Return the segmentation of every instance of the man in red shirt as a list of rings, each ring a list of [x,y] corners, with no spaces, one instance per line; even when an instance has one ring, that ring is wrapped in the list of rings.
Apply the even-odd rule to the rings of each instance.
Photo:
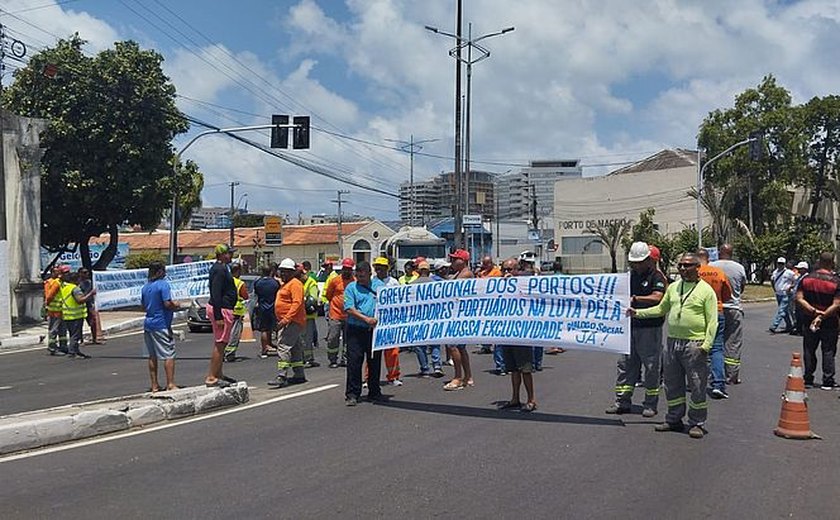
[[[837,386],[835,380],[835,360],[838,338],[838,312],[840,312],[840,278],[834,272],[834,253],[824,251],[819,258],[816,271],[803,277],[796,293],[796,301],[803,314],[804,321],[803,326],[804,380],[806,388],[813,387],[817,361],[816,354],[817,347],[822,349],[822,390],[831,390]]]
[[[275,312],[278,322],[279,331],[277,349],[278,354],[277,377],[267,384],[276,388],[280,388],[293,384],[305,383],[302,334],[306,321],[303,285],[297,275],[297,267],[295,261],[287,257],[279,265],[279,274],[283,284],[277,294],[275,302]],[[293,377],[288,377],[290,369],[293,373]]]

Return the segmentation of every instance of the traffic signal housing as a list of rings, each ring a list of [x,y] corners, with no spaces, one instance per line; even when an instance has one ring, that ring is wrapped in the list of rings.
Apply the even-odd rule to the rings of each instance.
[[[754,161],[758,161],[762,160],[763,156],[763,132],[758,131],[750,133],[749,152],[749,158]]]
[[[288,127],[275,126],[271,130],[270,148],[275,148],[288,149],[289,131]],[[289,121],[289,115],[272,115],[272,125],[288,125]]]
[[[293,121],[294,126],[292,134],[293,136],[292,141],[293,141],[292,145],[293,149],[308,149],[310,146],[310,116],[294,116]]]

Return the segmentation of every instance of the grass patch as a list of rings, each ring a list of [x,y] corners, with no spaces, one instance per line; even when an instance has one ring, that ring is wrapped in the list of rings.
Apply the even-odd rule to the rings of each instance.
[[[769,284],[763,284],[759,285],[755,284],[747,284],[744,289],[742,296],[742,300],[757,300],[770,298],[771,299],[775,299],[775,293],[773,287]]]

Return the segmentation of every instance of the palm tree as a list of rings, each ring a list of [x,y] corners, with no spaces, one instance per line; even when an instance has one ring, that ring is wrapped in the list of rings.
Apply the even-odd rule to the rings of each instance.
[[[629,235],[633,223],[628,219],[620,219],[607,222],[603,224],[597,224],[592,226],[587,229],[587,233],[595,235],[594,241],[602,244],[608,249],[611,259],[611,273],[617,273],[617,250],[623,239]]]

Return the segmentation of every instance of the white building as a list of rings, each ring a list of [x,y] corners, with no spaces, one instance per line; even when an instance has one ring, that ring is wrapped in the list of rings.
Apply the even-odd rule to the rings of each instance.
[[[578,159],[563,159],[561,160],[544,160],[530,161],[530,166],[517,172],[503,175],[497,179],[496,188],[499,203],[498,212],[500,220],[511,219],[530,218],[532,213],[532,203],[536,198],[537,214],[541,217],[553,215],[555,194],[555,183],[560,180],[582,179],[582,168]]]

